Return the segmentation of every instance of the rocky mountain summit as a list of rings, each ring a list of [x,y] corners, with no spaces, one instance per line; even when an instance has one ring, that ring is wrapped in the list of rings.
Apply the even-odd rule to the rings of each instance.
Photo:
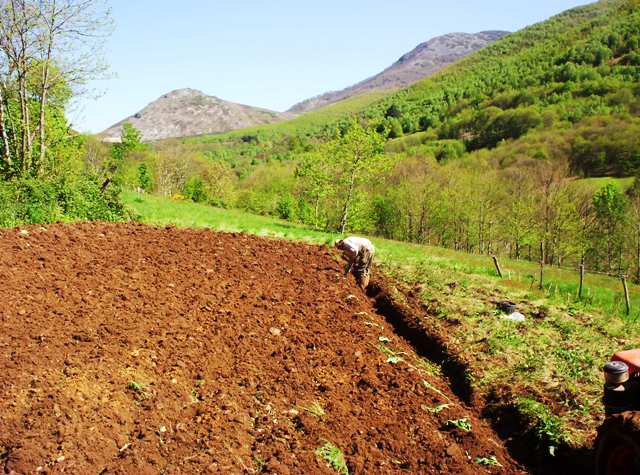
[[[504,31],[484,31],[476,34],[460,33],[452,33],[437,37],[421,44],[401,57],[393,64],[383,71],[361,82],[342,90],[329,92],[301,102],[290,108],[289,112],[300,114],[356,95],[372,91],[398,89],[409,85],[432,74],[474,52],[496,41],[509,33]]]
[[[255,125],[272,123],[292,117],[292,115],[226,101],[214,96],[207,95],[197,90],[186,88],[172,91],[162,96],[135,114],[115,124],[99,134],[103,141],[112,142],[119,140],[122,125],[128,122],[141,131],[143,141],[151,141],[169,138],[219,133]]]

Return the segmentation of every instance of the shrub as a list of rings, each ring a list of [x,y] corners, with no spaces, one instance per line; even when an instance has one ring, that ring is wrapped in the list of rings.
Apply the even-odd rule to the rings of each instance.
[[[404,134],[402,126],[399,120],[396,118],[390,117],[392,118],[387,119],[387,127],[389,131],[388,138],[392,139],[400,137]]]
[[[186,198],[198,203],[204,202],[208,201],[208,196],[205,187],[204,181],[199,177],[191,177],[187,182],[184,187],[183,194]]]
[[[124,219],[127,215],[124,207],[116,195],[107,190],[103,193],[100,189],[100,185],[96,179],[84,176],[71,178],[54,176],[46,179],[27,178],[5,182],[0,182],[0,227],[11,227],[23,224],[43,224],[61,221],[88,220],[118,221]]]
[[[276,208],[276,212],[279,218],[286,220],[291,220],[295,219],[296,211],[296,204],[294,199],[291,195],[287,193],[280,197],[277,203]]]

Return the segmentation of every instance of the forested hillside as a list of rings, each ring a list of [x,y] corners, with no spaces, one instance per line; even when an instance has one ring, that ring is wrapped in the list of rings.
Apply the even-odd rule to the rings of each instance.
[[[145,188],[167,195],[273,215],[330,230],[367,232],[391,238],[440,245],[470,252],[507,254],[516,258],[540,259],[541,245],[546,263],[573,265],[583,260],[589,268],[612,272],[632,271],[640,276],[640,195],[638,186],[621,186],[617,178],[640,174],[640,50],[640,14],[637,0],[610,0],[574,9],[511,35],[410,88],[376,100],[355,98],[286,123],[162,144],[128,164],[126,182],[139,187],[139,166],[152,178]],[[612,177],[595,182],[585,177]]]
[[[543,153],[570,159],[572,168],[576,173],[593,176],[610,175],[624,176],[637,172],[640,165],[630,153],[638,145],[633,126],[638,110],[640,15],[635,1],[602,1],[592,5],[572,10],[512,35],[459,63],[444,73],[388,97],[364,112],[369,119],[383,122],[387,129],[395,131],[398,120],[405,134],[432,128],[438,139],[460,140],[468,151],[493,149],[503,141],[519,138],[532,129],[546,130],[555,135],[562,130],[573,129],[576,133],[564,137],[570,148],[566,154],[553,154],[553,147],[543,149]],[[589,118],[612,116],[620,120],[600,121]],[[596,131],[606,137],[591,141]]]

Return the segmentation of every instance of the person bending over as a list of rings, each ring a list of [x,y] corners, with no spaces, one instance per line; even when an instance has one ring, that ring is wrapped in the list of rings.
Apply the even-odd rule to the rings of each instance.
[[[373,245],[368,239],[364,238],[351,236],[345,239],[335,241],[335,248],[342,250],[348,262],[346,269],[347,274],[350,270],[355,277],[357,283],[362,289],[366,289],[368,285],[370,277],[370,271],[375,249]]]

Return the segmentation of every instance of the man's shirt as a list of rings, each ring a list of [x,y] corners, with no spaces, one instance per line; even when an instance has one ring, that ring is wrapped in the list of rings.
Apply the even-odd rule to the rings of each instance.
[[[371,254],[373,255],[375,251],[373,244],[369,240],[365,238],[355,237],[349,237],[343,240],[343,249],[342,249],[350,260],[354,260],[362,249],[368,249]]]

